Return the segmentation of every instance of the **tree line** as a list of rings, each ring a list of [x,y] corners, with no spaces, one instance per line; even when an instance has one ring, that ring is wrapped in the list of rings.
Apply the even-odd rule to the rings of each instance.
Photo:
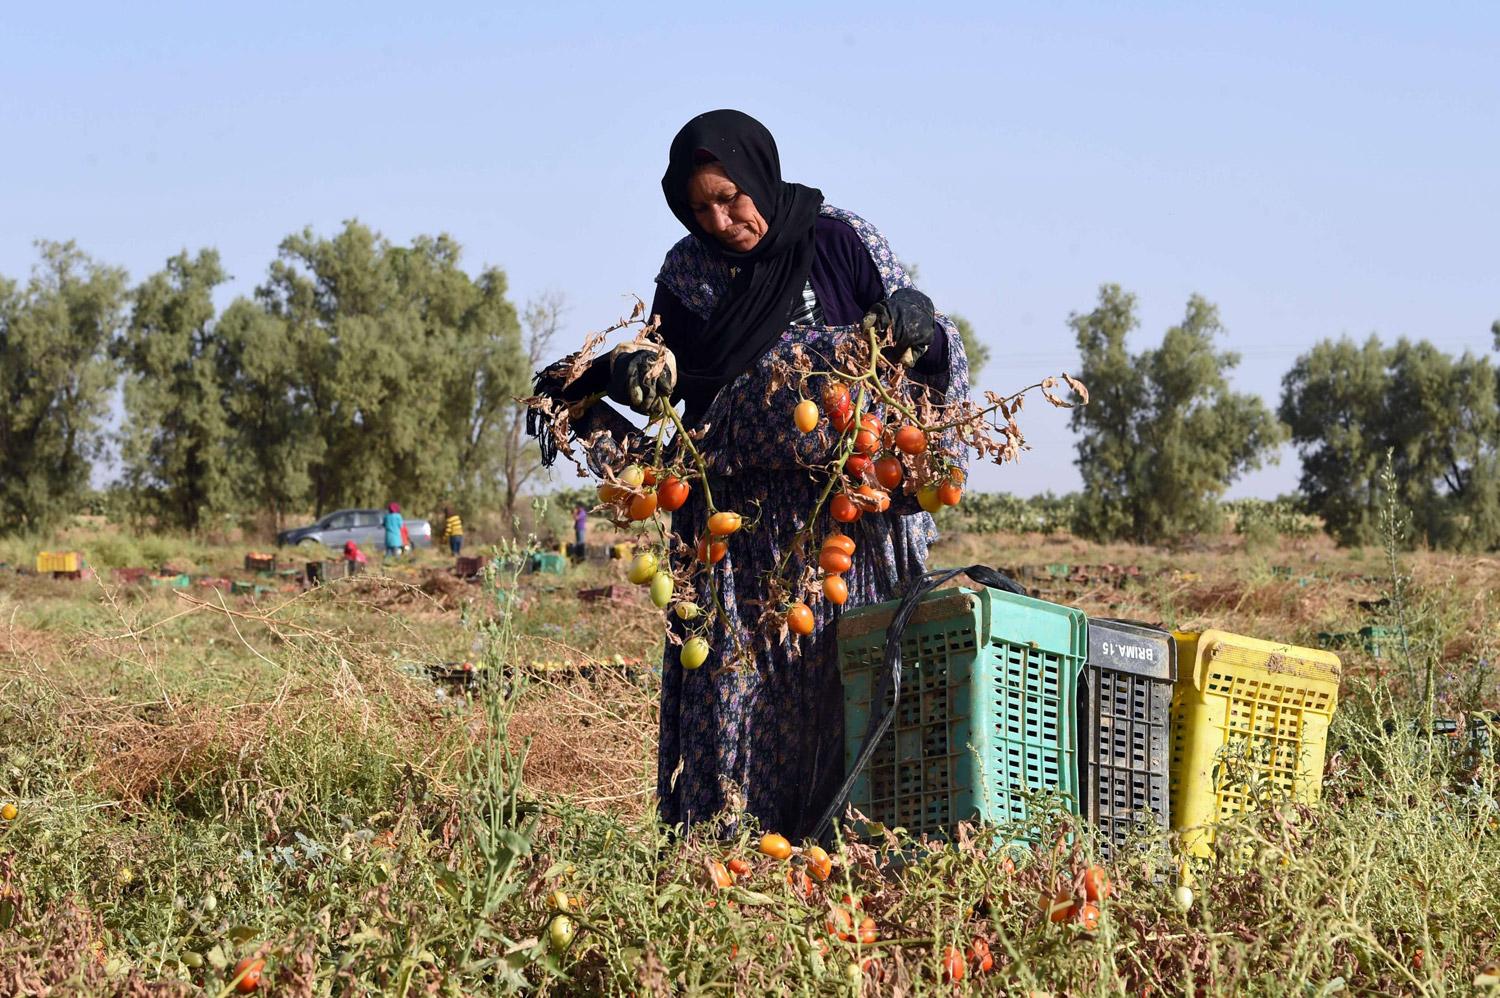
[[[468,506],[511,506],[537,465],[525,451],[515,397],[527,394],[529,377],[556,330],[562,306],[557,295],[538,298],[522,316],[508,298],[505,273],[488,267],[472,278],[460,266],[460,246],[448,236],[421,237],[398,247],[354,220],[330,239],[305,231],[288,236],[255,292],[217,311],[214,292],[229,279],[215,250],[183,251],[134,287],[123,270],[95,261],[71,243],[39,242],[39,260],[27,282],[0,281],[0,530],[47,530],[75,511],[109,435],[119,444],[120,488],[133,514],[166,526],[196,529],[220,516],[267,510],[277,515],[399,501],[424,509],[446,501]],[[113,435],[105,427],[117,386],[122,419]]]
[[[400,247],[352,220],[331,238],[305,230],[284,238],[261,284],[218,311],[214,294],[228,279],[216,251],[181,252],[134,287],[123,270],[94,260],[71,243],[40,242],[38,261],[26,281],[0,280],[0,531],[46,531],[77,510],[108,439],[119,444],[119,489],[134,516],[193,531],[222,517],[268,511],[277,516],[399,501],[421,509],[444,503],[510,512],[539,468],[514,398],[528,393],[530,373],[549,357],[564,306],[560,295],[543,295],[518,312],[501,269],[488,267],[471,277],[461,266],[461,247],[448,236],[422,236]],[[1500,548],[1500,388],[1489,357],[1449,356],[1427,342],[1324,340],[1297,359],[1285,377],[1278,409],[1229,385],[1239,357],[1216,344],[1223,328],[1216,306],[1195,294],[1157,346],[1132,353],[1126,340],[1139,326],[1135,295],[1106,283],[1093,309],[1069,317],[1092,402],[1072,412],[1082,487],[1070,514],[1077,533],[1154,544],[1218,528],[1224,490],[1291,440],[1303,458],[1299,503],[1343,543],[1371,542],[1388,497],[1412,511],[1416,542],[1467,549]],[[989,354],[966,321],[959,322],[976,371]],[[1385,496],[1380,473],[1390,455],[1397,495]],[[122,424],[111,433],[106,426],[117,388]]]
[[[1131,353],[1125,339],[1138,325],[1136,297],[1114,284],[1102,286],[1094,309],[1070,317],[1082,361],[1079,376],[1091,391],[1091,403],[1072,412],[1083,486],[1074,513],[1074,530],[1089,537],[1152,543],[1173,541],[1217,528],[1225,507],[1218,501],[1232,482],[1267,462],[1288,439],[1301,457],[1298,504],[1344,545],[1377,541],[1381,507],[1391,501],[1409,511],[1414,533],[1404,541],[1467,550],[1500,549],[1500,390],[1491,358],[1466,352],[1455,358],[1427,342],[1325,339],[1297,358],[1283,380],[1279,407],[1274,411],[1259,397],[1232,391],[1227,378],[1240,359],[1215,345],[1223,327],[1215,306],[1196,295],[1189,298],[1182,320],[1166,330],[1158,347]],[[1382,473],[1389,461],[1395,485],[1387,489]],[[1500,350],[1499,320],[1490,329]]]

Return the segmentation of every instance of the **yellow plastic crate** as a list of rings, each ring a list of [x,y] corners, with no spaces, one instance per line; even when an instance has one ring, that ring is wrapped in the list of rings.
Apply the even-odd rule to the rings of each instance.
[[[1266,641],[1217,630],[1174,633],[1180,674],[1172,702],[1172,753],[1170,785],[1173,830],[1181,831],[1184,851],[1208,856],[1215,823],[1224,816],[1251,810],[1258,799],[1280,795],[1311,803],[1320,796],[1328,727],[1337,703],[1341,663],[1331,652]]]
[[[40,573],[65,572],[81,572],[82,558],[78,552],[49,552],[43,551],[38,554],[36,562],[36,571]]]

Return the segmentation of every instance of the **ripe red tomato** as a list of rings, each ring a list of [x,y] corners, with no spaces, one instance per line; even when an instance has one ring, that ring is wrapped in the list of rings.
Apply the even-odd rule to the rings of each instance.
[[[822,391],[822,400],[825,411],[830,412],[850,403],[850,397],[848,389],[841,381],[830,381]]]
[[[696,554],[698,560],[706,564],[715,564],[724,558],[727,552],[727,544],[721,541],[709,542],[709,538],[706,534],[698,543]]]
[[[839,575],[826,575],[823,585],[825,597],[832,603],[838,605],[844,605],[848,598],[848,589],[845,580]]]
[[[851,478],[860,479],[871,464],[871,458],[865,454],[855,453],[847,458],[844,465],[844,470]]]
[[[904,478],[904,470],[899,459],[890,454],[875,461],[874,466],[876,479],[879,484],[887,489],[893,489],[898,487]]]
[[[993,958],[990,946],[985,939],[976,937],[972,942],[968,954],[969,960],[974,964],[977,972],[981,973],[988,972],[993,966]]]
[[[1083,876],[1083,888],[1086,899],[1091,902],[1097,902],[1106,896],[1110,889],[1110,881],[1106,869],[1096,864],[1088,867]]]
[[[690,487],[687,482],[674,476],[669,476],[661,484],[657,492],[659,509],[669,512],[677,510],[684,504],[690,492]]]
[[[845,534],[835,532],[828,535],[821,546],[825,550],[831,548],[838,550],[852,557],[856,549],[855,542]]]
[[[812,634],[815,624],[814,616],[810,608],[804,603],[798,602],[791,607],[788,613],[788,626],[793,633],[804,636]]]
[[[794,422],[798,430],[803,433],[809,433],[816,428],[819,418],[818,410],[816,404],[810,400],[803,400],[794,408]]]
[[[830,423],[835,430],[841,434],[848,430],[853,422],[853,405],[846,400],[842,405],[828,411]]]
[[[656,512],[658,505],[657,493],[653,491],[646,491],[632,498],[628,508],[628,515],[631,520],[640,521],[650,518]]]
[[[922,430],[915,426],[908,424],[900,427],[896,432],[894,438],[894,443],[897,449],[905,453],[914,455],[922,453],[927,449],[927,439],[925,434]]]
[[[962,495],[962,490],[960,486],[951,481],[946,481],[938,489],[938,498],[943,506],[955,506],[960,502]]]
[[[951,983],[957,983],[963,980],[965,973],[965,965],[963,954],[954,947],[950,946],[945,948],[943,956],[943,968],[945,980]]]
[[[861,514],[861,509],[846,495],[840,494],[834,497],[830,505],[830,513],[837,522],[850,523],[858,520]]]
[[[853,563],[851,557],[840,550],[826,547],[820,554],[819,561],[820,568],[829,573],[840,574],[848,571]]]
[[[1099,908],[1092,903],[1084,902],[1076,910],[1075,918],[1079,925],[1086,931],[1092,932],[1098,929],[1101,916]]]
[[[656,485],[658,480],[658,473],[656,468],[648,466],[643,469],[643,484],[648,487]]]
[[[751,871],[751,865],[743,858],[736,857],[730,859],[727,864],[729,871],[737,876],[747,876]]]
[[[247,994],[256,991],[260,985],[265,963],[264,959],[247,957],[240,960],[235,966],[233,976],[237,981],[235,988],[237,992]]]
[[[857,452],[871,456],[879,450],[880,444],[882,425],[880,420],[872,414],[867,413],[860,419],[860,427],[855,436],[854,447]]]

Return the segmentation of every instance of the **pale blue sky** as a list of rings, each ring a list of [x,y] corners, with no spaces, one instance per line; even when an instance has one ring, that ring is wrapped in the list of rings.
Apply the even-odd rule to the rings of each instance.
[[[1449,350],[1490,349],[1489,323],[1500,314],[1500,5],[1488,3],[1045,4],[533,4],[264,4],[4,4],[0,20],[0,274],[21,277],[34,261],[33,238],[71,239],[139,279],[181,248],[218,247],[241,294],[261,279],[281,237],[308,224],[325,234],[355,216],[396,240],[446,230],[465,245],[469,267],[504,266],[517,301],[551,288],[567,294],[572,338],[614,319],[631,290],[648,297],[661,255],[681,234],[657,186],[671,135],[694,112],[729,105],[759,116],[779,139],[786,174],[879,225],[940,307],[969,315],[995,355],[979,387],[1007,389],[1075,364],[1067,313],[1088,308],[1101,281],[1119,281],[1142,299],[1141,345],[1156,341],[1195,290],[1220,305],[1231,346],[1245,354],[1235,384],[1273,400],[1295,354],[1325,335],[1425,336]],[[977,487],[1026,493],[1077,486],[1066,415],[1038,405],[1022,424],[1035,448],[1019,465],[978,475]],[[1295,457],[1242,483],[1233,494],[1274,494],[1295,484]]]

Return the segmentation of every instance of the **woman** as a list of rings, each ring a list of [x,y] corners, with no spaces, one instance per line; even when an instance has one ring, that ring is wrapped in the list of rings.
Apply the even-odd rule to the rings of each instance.
[[[404,522],[399,504],[391,501],[388,505],[383,521],[385,556],[389,558],[400,554],[404,546],[403,536]]]
[[[729,626],[716,625],[706,666],[689,672],[680,667],[677,645],[667,643],[664,661],[658,773],[659,814],[669,825],[690,825],[720,816],[720,833],[732,834],[742,811],[754,816],[763,828],[798,837],[810,834],[844,776],[842,693],[837,657],[837,619],[843,609],[820,599],[813,606],[816,628],[807,638],[765,639],[758,630],[766,579],[816,503],[826,480],[805,471],[802,464],[828,462],[831,439],[825,432],[798,434],[791,417],[799,386],[779,388],[767,397],[773,365],[830,357],[840,342],[865,335],[858,326],[871,313],[888,336],[889,356],[900,357],[934,403],[952,403],[967,395],[967,367],[957,329],[916,290],[879,232],[858,216],[824,204],[820,190],[782,181],[775,142],[763,125],[741,112],[723,109],[696,116],[675,136],[662,185],[667,204],[689,233],[665,257],[652,307],[670,358],[665,370],[653,377],[653,352],[618,348],[564,386],[564,361],[538,374],[537,391],[574,404],[606,390],[613,400],[648,413],[664,398],[683,403],[687,426],[709,429],[701,442],[717,507],[759,517],[757,527],[732,536],[726,557],[715,566]],[[923,568],[934,525],[909,497],[898,497],[887,514],[869,514],[844,529],[858,544],[847,582],[850,607],[894,599]],[[594,444],[588,456],[595,469],[641,451],[641,438],[619,414],[595,404],[573,421],[580,440],[604,427],[616,444]],[[691,540],[707,529],[701,488],[673,516],[673,532]],[[723,668],[736,644],[755,648],[755,668]],[[699,599],[707,595],[706,573],[698,573]],[[817,533],[831,529],[825,511]],[[554,452],[542,431],[544,455]]]

